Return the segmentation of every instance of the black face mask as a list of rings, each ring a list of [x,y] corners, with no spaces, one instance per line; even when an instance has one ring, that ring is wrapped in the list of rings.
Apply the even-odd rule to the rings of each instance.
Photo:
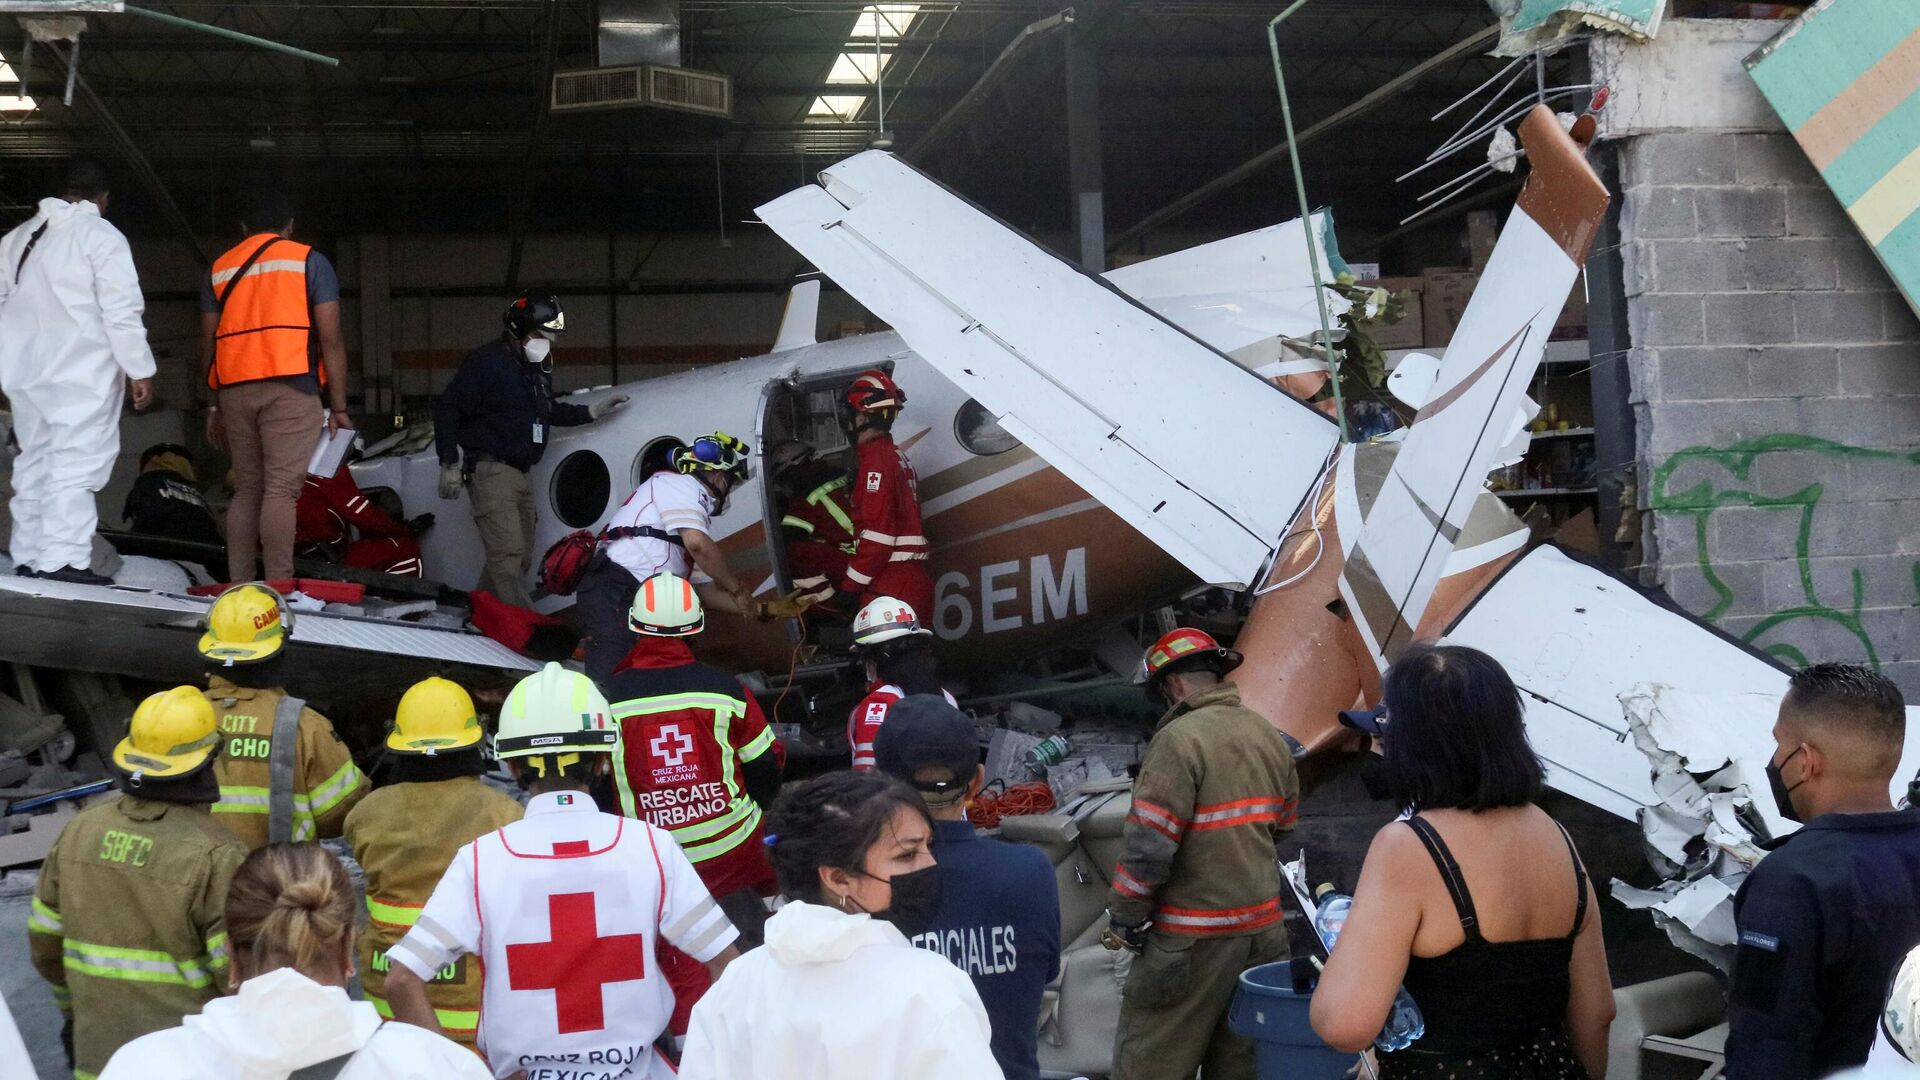
[[[1783,766],[1805,748],[1797,748],[1778,764],[1770,760],[1765,770],[1769,781],[1770,788],[1780,816],[1789,822],[1802,823],[1803,818],[1790,801],[1790,793],[1806,783],[1804,779],[1790,788],[1785,784],[1782,773]]]
[[[874,918],[891,923],[906,937],[912,938],[931,929],[938,915],[944,896],[942,868],[936,864],[919,870],[897,875],[887,880],[892,892],[890,906],[883,911],[870,913]]]

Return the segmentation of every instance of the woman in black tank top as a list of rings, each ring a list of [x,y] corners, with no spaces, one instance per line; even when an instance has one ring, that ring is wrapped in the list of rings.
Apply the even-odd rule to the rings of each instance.
[[[1311,1005],[1313,1026],[1331,1046],[1359,1050],[1383,1028],[1395,991],[1402,983],[1423,1014],[1425,1034],[1403,1050],[1379,1055],[1381,1080],[1597,1080],[1605,1073],[1607,1029],[1613,1014],[1610,979],[1586,870],[1564,829],[1548,830],[1536,803],[1543,788],[1544,770],[1526,742],[1520,694],[1497,661],[1475,649],[1448,646],[1415,648],[1385,675],[1384,755],[1389,784],[1409,815],[1381,830],[1368,854],[1352,910]],[[1493,852],[1525,870],[1523,883],[1482,877],[1477,883],[1513,905],[1496,924],[1557,928],[1549,933],[1512,940],[1487,940],[1472,885],[1426,812],[1447,812],[1445,825],[1469,854]],[[1424,922],[1428,949],[1445,947],[1433,941],[1432,881],[1437,877],[1449,901],[1445,921],[1457,920],[1464,941],[1436,956],[1413,954]]]

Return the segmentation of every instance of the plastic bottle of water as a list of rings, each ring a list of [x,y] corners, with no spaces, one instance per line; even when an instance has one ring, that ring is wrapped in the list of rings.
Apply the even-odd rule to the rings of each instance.
[[[1424,1034],[1424,1019],[1418,1007],[1402,986],[1397,992],[1384,1028],[1375,1040],[1374,1046],[1383,1053],[1405,1048]],[[1318,911],[1313,921],[1314,929],[1330,954],[1349,914],[1353,901],[1351,896],[1335,892],[1330,884],[1323,884],[1316,891]]]

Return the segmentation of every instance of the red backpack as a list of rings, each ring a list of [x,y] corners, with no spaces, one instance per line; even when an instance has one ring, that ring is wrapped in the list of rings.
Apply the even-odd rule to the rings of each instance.
[[[609,528],[597,535],[587,530],[578,530],[567,535],[550,547],[543,557],[539,577],[539,587],[549,595],[564,596],[572,595],[579,586],[602,543],[639,536],[650,537],[684,548],[685,544],[679,536],[648,526]]]

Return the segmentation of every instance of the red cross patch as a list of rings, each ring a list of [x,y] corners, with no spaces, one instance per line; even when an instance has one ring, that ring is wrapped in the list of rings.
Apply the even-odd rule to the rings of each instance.
[[[549,941],[506,945],[509,984],[513,990],[554,990],[559,1033],[605,1030],[604,985],[646,978],[646,944],[643,934],[598,936],[595,893],[552,894],[548,899],[550,934]]]

